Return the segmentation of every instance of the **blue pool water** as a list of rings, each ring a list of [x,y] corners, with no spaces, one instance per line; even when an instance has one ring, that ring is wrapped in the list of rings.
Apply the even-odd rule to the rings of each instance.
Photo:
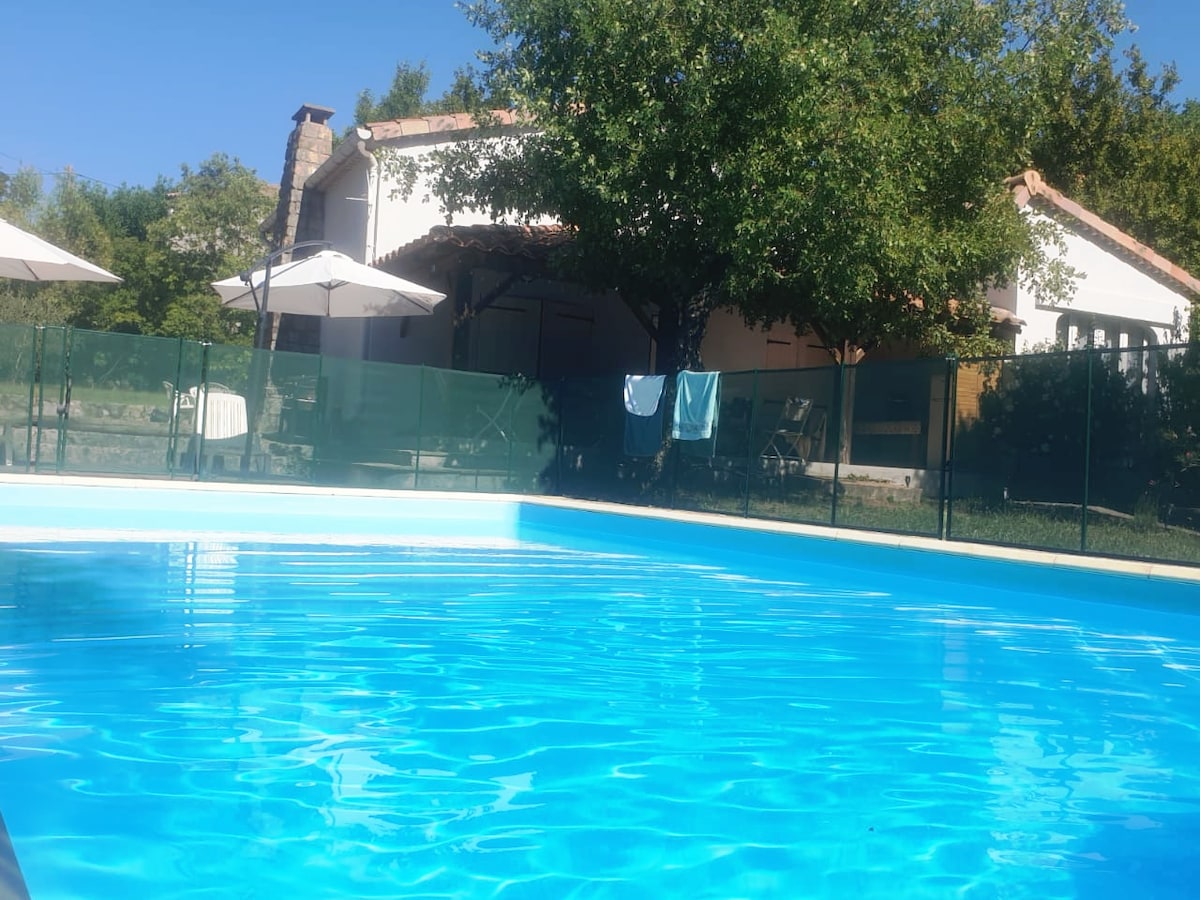
[[[1193,897],[1200,870],[1200,618],[1156,608],[1152,594],[1123,605],[1046,595],[1032,581],[964,586],[800,557],[766,564],[545,535],[509,546],[379,547],[237,543],[11,543],[0,546],[0,809],[32,899],[121,898],[1023,898]]]

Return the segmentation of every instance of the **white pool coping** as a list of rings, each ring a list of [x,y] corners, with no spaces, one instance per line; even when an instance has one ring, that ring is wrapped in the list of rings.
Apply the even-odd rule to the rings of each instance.
[[[277,484],[179,481],[112,477],[0,473],[0,485],[10,484],[64,487],[81,486],[128,490],[178,491],[184,493],[375,498],[539,506],[712,526],[745,531],[803,536],[870,546],[916,550],[970,558],[1029,563],[1069,570],[1165,579],[1200,584],[1200,567],[1056,552],[889,533],[707,513],[537,495],[353,488]],[[223,529],[219,530],[62,527],[26,527],[3,523],[0,510],[0,544],[21,541],[111,540],[208,541],[309,541],[333,544],[387,545],[399,539],[376,533],[364,534]],[[471,546],[511,547],[520,542],[502,537],[470,538]],[[429,546],[446,546],[446,536],[431,536],[425,540]],[[420,544],[423,538],[406,533],[403,537],[406,544]]]

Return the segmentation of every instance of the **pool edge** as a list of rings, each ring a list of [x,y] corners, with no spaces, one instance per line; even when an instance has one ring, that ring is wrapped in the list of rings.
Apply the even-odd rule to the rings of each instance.
[[[519,539],[522,525],[521,507],[583,511],[686,524],[718,527],[745,532],[816,539],[842,546],[857,545],[932,554],[945,558],[990,560],[999,563],[1032,564],[1062,573],[1081,572],[1200,584],[1200,567],[1169,563],[1083,555],[880,532],[630,505],[611,502],[519,494],[345,488],[287,484],[225,483],[156,480],[110,477],[60,476],[0,473],[0,485],[45,486],[192,492],[208,496],[233,495],[350,498],[390,501],[398,507],[431,502],[452,502],[461,508],[480,504],[500,513],[487,529],[492,537]],[[79,539],[84,532],[92,539],[146,539],[148,529],[135,526],[123,529],[115,525],[111,528],[86,530],[69,526],[46,529],[41,539]],[[285,539],[299,536],[290,532],[284,535],[258,529],[193,531],[177,528],[169,531],[175,539],[213,540],[222,539]],[[340,533],[341,539],[377,543],[404,537],[405,533],[370,530],[360,533]],[[0,544],[18,539],[9,533],[22,525],[0,520]],[[333,540],[334,535],[306,531],[303,535]]]

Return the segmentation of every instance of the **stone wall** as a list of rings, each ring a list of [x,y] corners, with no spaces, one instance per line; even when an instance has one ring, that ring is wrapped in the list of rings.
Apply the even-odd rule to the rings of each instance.
[[[319,191],[305,191],[306,182],[332,154],[333,134],[326,121],[335,113],[333,109],[305,103],[292,118],[297,124],[289,137],[272,236],[272,250],[302,241],[321,239],[323,235],[324,197]],[[271,315],[271,347],[306,352],[316,352],[319,348],[319,320],[314,317],[282,315]],[[287,261],[291,255],[285,254],[280,261]]]

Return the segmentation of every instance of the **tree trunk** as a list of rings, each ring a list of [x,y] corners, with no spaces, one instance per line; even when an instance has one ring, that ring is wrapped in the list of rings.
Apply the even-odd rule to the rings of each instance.
[[[687,299],[671,298],[660,303],[656,357],[656,373],[671,376],[682,370],[697,371],[702,369],[701,347],[706,331],[713,304],[709,291],[705,289]]]
[[[839,452],[838,463],[849,464],[851,457],[854,414],[856,378],[856,367],[865,355],[865,351],[860,347],[845,340],[836,353],[838,360],[843,366],[843,378],[842,383]]]
[[[839,455],[838,462],[842,464],[850,464],[852,445],[856,372],[854,366],[847,366],[842,369],[842,382],[841,405],[839,428]]]
[[[713,305],[709,292],[705,289],[685,300],[674,298],[662,301],[660,305],[655,361],[655,372],[666,376],[662,400],[665,426],[662,444],[651,465],[647,488],[661,492],[670,490],[668,479],[674,476],[674,469],[668,467],[674,443],[670,434],[677,389],[675,377],[679,371],[700,371],[702,367],[701,347]]]

